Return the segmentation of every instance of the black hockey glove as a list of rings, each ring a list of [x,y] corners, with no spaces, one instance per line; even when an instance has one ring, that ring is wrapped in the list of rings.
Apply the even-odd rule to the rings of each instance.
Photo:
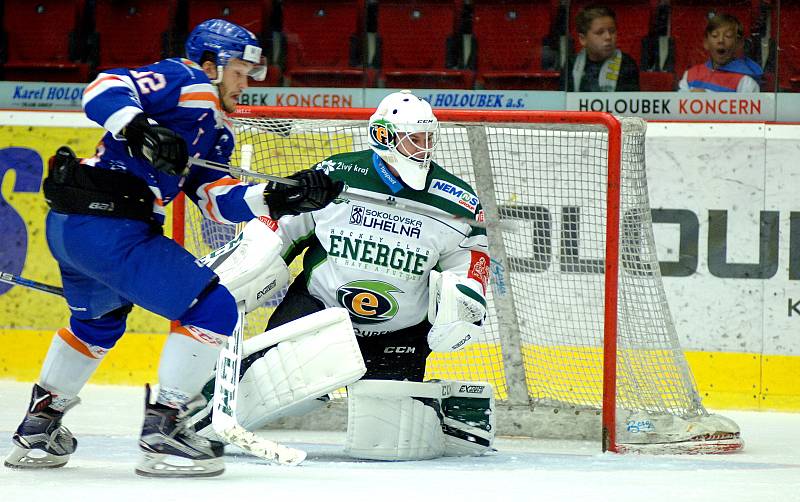
[[[269,209],[271,218],[276,220],[285,215],[295,215],[320,209],[324,207],[336,198],[342,191],[344,184],[340,181],[334,182],[329,176],[322,171],[316,170],[303,170],[288,176],[289,179],[297,180],[301,184],[294,186],[272,182],[267,183],[264,193],[264,201]]]
[[[127,139],[130,156],[142,156],[158,170],[171,175],[185,176],[189,171],[187,146],[184,140],[180,135],[168,128],[155,124],[150,123],[144,114],[138,114],[124,129],[121,134]]]

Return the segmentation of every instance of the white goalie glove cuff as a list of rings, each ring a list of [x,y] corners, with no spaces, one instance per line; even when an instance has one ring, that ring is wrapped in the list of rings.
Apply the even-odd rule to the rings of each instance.
[[[434,352],[450,352],[459,350],[476,341],[483,331],[483,325],[486,315],[486,302],[482,294],[478,292],[473,288],[471,283],[478,285],[476,281],[469,279],[462,279],[455,274],[447,271],[440,273],[432,270],[429,279],[429,298],[428,319],[432,326],[427,338],[429,346]]]

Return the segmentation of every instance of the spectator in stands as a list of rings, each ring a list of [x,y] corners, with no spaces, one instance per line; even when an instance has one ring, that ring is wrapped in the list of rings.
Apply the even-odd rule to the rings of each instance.
[[[581,50],[571,61],[569,66],[570,70],[566,75],[566,89],[570,91],[591,92],[639,91],[639,72],[635,60],[616,47],[617,30],[614,10],[604,6],[588,6],[580,11],[576,17],[576,22]]]
[[[743,47],[743,26],[737,18],[728,14],[719,14],[709,19],[706,27],[703,47],[709,54],[710,59],[704,63],[693,66],[685,71],[679,85],[679,90],[689,90],[695,92],[760,92],[759,83],[763,74],[763,70],[758,63],[746,57],[736,57]]]

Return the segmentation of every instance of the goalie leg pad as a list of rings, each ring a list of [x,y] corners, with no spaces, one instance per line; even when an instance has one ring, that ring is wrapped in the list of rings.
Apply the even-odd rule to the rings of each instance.
[[[363,380],[348,386],[348,423],[345,453],[353,458],[377,460],[421,460],[441,457],[445,451],[445,439],[442,429],[440,406],[443,388],[439,382],[427,383],[380,380]]]
[[[341,308],[332,308],[315,313],[280,326],[245,341],[243,347],[244,360],[253,361],[241,376],[237,408],[237,420],[245,429],[254,430],[282,417],[309,411],[322,402],[318,398],[358,380],[365,374],[366,368],[347,311]],[[210,422],[211,406],[207,407],[192,419],[201,434],[210,438],[214,438]]]
[[[201,263],[212,269],[220,278],[220,283],[228,289],[238,303],[243,302],[248,313],[264,304],[267,300],[286,286],[289,280],[289,270],[280,255],[282,245],[280,237],[261,221],[255,218],[247,223],[241,232],[231,241],[198,260]]]
[[[495,402],[492,385],[486,382],[450,381],[442,381],[444,392],[447,396],[442,399],[442,411],[443,417],[442,428],[445,435],[445,456],[476,456],[491,451],[496,429]]]

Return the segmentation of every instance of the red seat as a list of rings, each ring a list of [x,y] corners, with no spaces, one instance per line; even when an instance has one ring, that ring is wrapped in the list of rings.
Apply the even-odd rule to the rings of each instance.
[[[123,1],[96,1],[95,16],[95,26],[99,51],[97,65],[98,72],[110,68],[123,67],[132,68],[153,63],[166,57],[184,55],[184,40],[175,40],[175,19],[178,0],[125,0]]]
[[[359,87],[371,85],[370,77],[363,62],[364,19],[365,5],[364,0],[283,0],[282,30],[286,43],[285,75],[290,86],[343,87]]]
[[[270,58],[271,54],[269,26],[270,17],[272,13],[273,4],[272,0],[192,0],[188,5],[188,25],[189,31],[202,22],[209,19],[224,19],[245,27],[256,35],[261,43],[264,55]],[[282,73],[280,67],[270,61],[267,77],[264,82],[250,81],[250,85],[261,86],[279,85]]]
[[[453,56],[459,53],[454,47],[454,43],[461,43],[461,35],[455,36],[456,24],[461,14],[462,0],[441,0],[411,1],[389,0],[379,2],[377,12],[377,32],[380,44],[381,71],[379,77],[385,87],[396,88],[435,88],[466,89],[474,87],[474,72],[463,69]],[[451,44],[448,49],[448,38]],[[448,56],[451,60],[448,65]]]
[[[703,47],[703,42],[708,18],[711,13],[726,13],[735,16],[743,25],[745,39],[749,34],[749,28],[752,22],[753,12],[750,0],[725,0],[713,2],[709,0],[702,1],[684,0],[673,0],[671,6],[670,36],[674,41],[674,70],[679,77],[691,66],[705,62],[709,57]]]
[[[631,56],[640,68],[641,65],[642,40],[648,36],[650,29],[654,6],[651,4],[652,0],[645,2],[632,0],[628,1],[622,0],[604,2],[603,5],[612,9],[616,15],[617,37],[617,47],[625,53]],[[579,11],[589,5],[597,3],[590,0],[582,0],[570,2],[570,31],[576,52],[581,49],[575,19]]]
[[[559,90],[559,72],[542,69],[542,55],[544,38],[549,34],[554,11],[554,7],[549,0],[534,1],[520,0],[505,1],[499,0],[474,0],[473,16],[473,34],[476,44],[476,58],[477,82],[480,87],[487,89],[536,89]]]
[[[36,81],[58,81],[85,82],[88,77],[88,64],[79,61],[81,44],[86,34],[81,30],[85,11],[85,0],[41,0],[34,2],[23,0],[5,0],[3,7],[4,29],[7,41],[6,52],[6,61],[3,70],[5,80]]]
[[[777,65],[778,73],[778,84],[780,89],[800,92],[800,34],[797,24],[800,19],[800,1],[796,0],[792,1],[784,0],[780,3],[779,22],[779,36],[778,45],[779,49]]]
[[[240,25],[251,31],[260,37],[268,21],[272,6],[272,0],[191,0],[188,4],[188,26],[190,30],[197,25],[205,20],[218,18],[227,20]]]
[[[677,87],[674,72],[644,71],[640,71],[639,75],[640,85],[640,91],[647,92],[663,92],[674,91]]]

